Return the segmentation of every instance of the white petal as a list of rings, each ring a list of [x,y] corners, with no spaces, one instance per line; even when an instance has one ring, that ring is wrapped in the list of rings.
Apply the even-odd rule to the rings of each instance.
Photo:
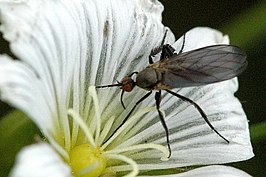
[[[251,146],[247,120],[240,103],[233,95],[234,91],[237,87],[237,80],[230,80],[222,83],[210,85],[203,87],[195,88],[188,93],[186,88],[179,91],[180,94],[190,98],[199,104],[206,113],[212,125],[225,137],[231,142],[228,144],[211,130],[195,108],[190,105],[185,103],[170,95],[166,95],[163,99],[162,104],[162,108],[166,113],[166,122],[170,131],[170,142],[172,150],[172,155],[169,161],[166,162],[160,161],[161,154],[156,151],[149,151],[139,152],[131,155],[138,163],[141,169],[155,169],[179,167],[184,166],[210,164],[227,163],[237,161],[246,160],[254,156]],[[155,114],[149,114],[143,117],[141,121],[137,122],[134,126],[143,129],[140,133],[127,140],[123,140],[121,147],[139,143],[152,142],[156,142],[161,144],[165,144],[166,139],[164,131],[155,111]],[[174,104],[171,99],[176,99]]]
[[[12,170],[10,174],[11,177],[46,177],[50,176],[55,177],[70,177],[72,176],[70,167],[62,160],[59,156],[48,144],[44,143],[40,143],[38,144],[33,145],[23,148],[19,153],[16,160],[15,165]]]
[[[33,120],[47,137],[49,139],[50,139],[52,144],[55,144],[52,137],[55,129],[56,129],[56,125],[52,123],[54,123],[53,116],[50,108],[47,104],[49,99],[47,97],[44,93],[40,93],[40,88],[42,84],[30,66],[20,61],[11,59],[8,55],[0,55],[0,98],[5,101],[11,104],[17,108],[25,112],[28,116],[32,118]]]
[[[165,94],[162,100],[161,109],[165,111],[166,115],[165,119],[170,133],[170,142],[172,150],[172,155],[169,161],[163,163],[159,159],[163,155],[155,151],[149,151],[139,152],[131,155],[139,162],[141,169],[154,169],[178,167],[182,166],[225,163],[244,160],[248,159],[254,156],[251,146],[247,118],[238,99],[233,96],[238,87],[237,79],[234,79],[226,81],[215,84],[210,84],[205,86],[179,89],[175,89],[174,91],[195,101],[205,112],[209,120],[218,132],[230,141],[229,145],[220,137],[212,131],[200,115],[195,107],[169,94]],[[126,135],[119,147],[134,145],[132,144],[156,142],[162,144],[166,144],[165,132],[158,118],[157,111],[142,117],[127,134],[131,135],[140,129],[140,133],[132,137]],[[214,31],[210,36],[206,35],[206,42],[212,39],[213,44],[222,43],[225,39],[218,33]],[[196,39],[195,43],[200,47],[200,43],[199,45]],[[189,32],[186,37],[190,38]],[[205,38],[202,37],[203,42]]]
[[[126,1],[75,1],[67,0],[63,1],[43,0],[38,1],[29,0],[20,2],[0,2],[1,18],[1,29],[5,38],[10,42],[11,50],[19,60],[15,62],[4,59],[13,72],[7,72],[3,65],[1,69],[2,78],[0,88],[3,98],[11,104],[25,111],[40,127],[50,141],[52,135],[59,144],[67,149],[71,148],[71,132],[73,142],[79,132],[74,122],[72,133],[70,130],[70,123],[67,114],[68,108],[72,108],[86,119],[94,116],[94,112],[90,110],[88,94],[88,86],[103,83],[109,84],[115,82],[115,79],[121,79],[125,74],[143,66],[143,62],[148,65],[147,57],[152,48],[160,44],[165,30],[161,22],[161,14],[163,7],[158,1],[148,0]],[[118,89],[102,89],[100,95],[101,105],[108,110],[109,105],[112,108],[121,103],[114,102],[110,100],[118,100]],[[123,109],[114,110],[111,115],[120,115]],[[169,30],[167,41],[173,41],[173,36]],[[16,80],[2,79],[7,76]],[[106,116],[107,120],[110,116],[106,110]],[[20,90],[14,94],[14,90]],[[20,74],[23,69],[24,75]],[[31,86],[30,91],[26,88]],[[23,78],[25,74],[28,78]]]
[[[220,166],[216,165],[218,166],[210,166],[198,168],[194,170],[192,170],[183,174],[177,175],[175,176],[186,177],[195,177],[193,176],[202,177],[251,177],[251,176],[243,171],[237,169],[232,167],[224,166]]]
[[[227,35],[223,35],[220,31],[207,27],[196,27],[192,29],[185,33],[185,43],[183,51],[184,52],[212,45],[221,44],[229,44],[229,39]],[[183,37],[182,35],[173,45],[177,52],[178,51],[181,49],[183,42]]]
[[[198,177],[251,177],[251,176],[243,171],[240,170],[232,167],[224,166],[212,165],[214,166],[208,166],[199,168],[183,173],[179,174],[167,175],[160,175],[160,177],[193,177],[197,176]],[[143,175],[142,177],[144,177]]]

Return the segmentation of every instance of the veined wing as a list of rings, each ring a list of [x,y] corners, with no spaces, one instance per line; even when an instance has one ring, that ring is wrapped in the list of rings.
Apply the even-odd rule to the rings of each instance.
[[[247,66],[246,53],[239,48],[235,46],[229,45],[214,45],[179,54],[167,59],[160,61],[160,67],[162,67],[165,72],[162,79],[162,83],[166,84],[174,88],[182,87],[197,86],[218,82],[230,79],[237,76],[245,70]]]

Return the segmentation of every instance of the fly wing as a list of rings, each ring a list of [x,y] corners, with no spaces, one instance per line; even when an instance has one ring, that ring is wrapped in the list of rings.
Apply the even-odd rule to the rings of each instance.
[[[239,48],[235,46],[229,45],[215,45],[206,47],[183,53],[175,55],[172,57],[159,61],[161,62],[160,67],[163,67],[165,72],[162,79],[162,83],[166,84],[174,88],[184,87],[197,86],[213,83],[230,79],[237,76],[245,70],[247,66],[246,53]]]

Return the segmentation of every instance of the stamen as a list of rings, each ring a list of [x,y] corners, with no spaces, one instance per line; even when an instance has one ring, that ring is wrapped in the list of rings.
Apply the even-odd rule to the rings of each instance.
[[[65,160],[68,162],[70,159],[69,155],[63,147],[62,149],[62,145],[61,147],[53,138],[48,138],[49,140],[49,142],[52,146],[64,159]]]
[[[163,161],[167,161],[169,160],[168,156],[169,158],[169,150],[165,147],[163,145],[151,143],[146,143],[148,144],[143,144],[133,145],[128,147],[113,149],[115,150],[105,151],[106,154],[112,153],[110,154],[118,154],[123,152],[136,150],[145,149],[155,149],[160,151],[166,156],[161,157],[162,162]]]
[[[127,121],[123,126],[119,128],[115,134],[104,144],[101,146],[101,150],[103,150],[117,137],[121,134],[123,133],[120,133],[127,129],[128,126],[133,124],[133,122],[135,122],[139,120],[142,116],[143,115],[148,112],[153,111],[156,109],[153,107],[146,107],[142,109],[141,109],[137,112],[130,118]]]
[[[71,145],[71,138],[70,127],[69,123],[67,119],[61,118],[63,119],[60,119],[61,121],[62,128],[64,133],[64,145],[66,150],[69,151],[70,151]],[[59,107],[61,106],[58,106],[59,112],[59,113],[58,117],[60,118],[61,117],[65,117],[68,115],[66,115],[64,110],[59,110],[61,109],[63,109]],[[60,104],[58,105],[64,105],[62,104],[64,103]],[[59,98],[58,100],[60,100]]]
[[[124,139],[128,139],[137,134],[142,127],[141,125],[146,124],[147,122],[146,120],[142,120],[137,123],[140,125],[136,125],[136,123],[132,128],[131,126],[131,130],[123,136]],[[165,111],[163,110],[159,110],[162,112],[163,116],[164,118],[165,116]],[[157,109],[156,111],[155,107],[153,111],[157,112]]]
[[[115,154],[106,154],[106,157],[111,159],[115,159],[123,161],[129,164],[130,166],[131,164],[132,170],[129,174],[128,174],[123,177],[134,177],[139,173],[139,169],[137,163],[133,160],[123,155]],[[106,169],[106,171],[108,170],[115,171],[117,170],[114,170],[118,168],[116,167],[110,167]]]
[[[115,119],[115,116],[113,116],[108,119],[108,120],[105,124],[102,131],[101,132],[98,142],[100,144],[101,144],[105,141],[104,140],[106,137],[108,133],[112,127],[113,123]]]
[[[72,109],[70,109],[69,108],[68,113],[73,119],[81,128],[84,132],[86,137],[91,145],[94,147],[96,147],[95,140],[94,142],[93,136],[89,128],[82,118]]]
[[[101,127],[101,117],[100,113],[99,102],[95,87],[96,86],[90,86],[89,89],[89,93],[92,98],[93,98],[95,113],[94,120],[92,120],[92,124],[94,122],[96,122],[96,126],[91,126],[96,128],[95,133],[95,141],[97,145],[99,145],[99,141],[98,141],[100,133]],[[94,130],[93,131],[94,133]]]

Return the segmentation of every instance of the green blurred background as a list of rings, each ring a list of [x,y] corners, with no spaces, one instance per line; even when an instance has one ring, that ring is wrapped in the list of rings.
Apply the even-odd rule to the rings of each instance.
[[[264,172],[266,165],[266,123],[265,119],[266,111],[266,104],[265,100],[266,96],[266,86],[265,82],[266,78],[266,49],[266,1],[254,1],[240,0],[236,1],[228,0],[204,1],[182,0],[177,1],[161,0],[165,7],[163,15],[163,23],[171,28],[177,38],[190,29],[197,26],[207,26],[218,29],[224,33],[229,35],[232,44],[239,46],[247,52],[249,64],[248,69],[239,77],[240,87],[236,95],[240,99],[247,114],[250,124],[251,135],[255,156],[254,158],[247,161],[229,164],[243,170],[256,177],[266,177],[266,172]],[[13,108],[0,101],[0,117],[2,117],[0,121],[0,176],[6,176],[7,170],[12,164],[15,154],[23,145],[31,143],[38,132],[34,124],[27,119],[25,115],[17,111],[13,112]],[[8,43],[3,40],[2,36],[0,36],[0,53],[9,53],[8,47]],[[13,121],[19,122],[14,126]],[[12,137],[17,137],[15,142]],[[25,133],[28,136],[20,136]]]

